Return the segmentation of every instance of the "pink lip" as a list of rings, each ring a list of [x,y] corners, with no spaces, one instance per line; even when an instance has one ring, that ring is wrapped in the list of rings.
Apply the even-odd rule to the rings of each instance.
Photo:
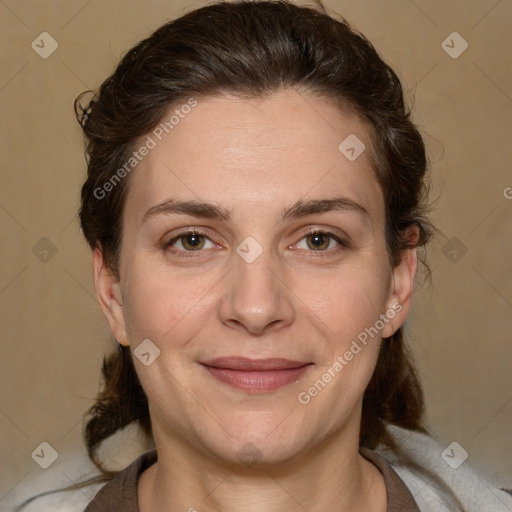
[[[201,363],[209,372],[211,375],[219,381],[237,389],[252,392],[267,392],[276,390],[299,379],[313,364],[280,358],[260,359],[251,359],[240,357],[225,357],[206,361]]]

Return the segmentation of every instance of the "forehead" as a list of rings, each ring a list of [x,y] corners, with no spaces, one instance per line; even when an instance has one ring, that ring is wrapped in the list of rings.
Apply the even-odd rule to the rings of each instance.
[[[374,218],[383,213],[382,193],[373,173],[371,155],[372,147],[367,127],[354,115],[342,114],[330,100],[291,90],[284,90],[264,99],[243,99],[229,95],[197,98],[197,103],[193,108],[180,110],[180,105],[174,105],[164,117],[161,125],[148,134],[153,146],[133,171],[124,214],[139,224],[146,210],[172,196],[218,203],[230,209],[250,212],[259,207],[270,213],[273,207],[281,213],[283,205],[290,204],[301,198],[308,199],[343,195],[365,205]],[[364,144],[365,150],[354,160],[349,159],[339,148],[343,140]],[[174,114],[173,123],[164,124]]]

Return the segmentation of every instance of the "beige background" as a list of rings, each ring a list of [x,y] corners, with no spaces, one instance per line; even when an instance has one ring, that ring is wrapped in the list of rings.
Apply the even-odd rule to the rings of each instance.
[[[89,253],[80,235],[76,214],[79,190],[85,171],[81,134],[73,116],[72,101],[83,89],[96,88],[113,69],[123,52],[164,22],[202,4],[179,1],[32,1],[0,0],[1,73],[0,77],[1,147],[0,225],[1,233],[0,298],[1,334],[0,387],[0,500],[42,471],[29,455],[44,440],[63,454],[80,446],[81,417],[97,393],[102,352],[114,346],[94,296]],[[414,102],[414,117],[425,136],[432,162],[433,199],[437,199],[434,220],[443,233],[430,249],[433,283],[417,290],[415,310],[407,325],[408,340],[416,356],[428,400],[428,425],[444,447],[455,440],[469,453],[469,461],[503,484],[512,487],[512,313],[511,241],[512,233],[512,196],[512,143],[512,3],[508,0],[415,0],[330,0],[325,4],[340,13],[369,38],[402,79],[409,103]],[[60,46],[48,59],[42,59],[30,46],[42,31],[50,33]],[[455,30],[470,44],[460,58],[452,59],[440,45]],[[42,261],[38,242],[46,236],[56,248]]]

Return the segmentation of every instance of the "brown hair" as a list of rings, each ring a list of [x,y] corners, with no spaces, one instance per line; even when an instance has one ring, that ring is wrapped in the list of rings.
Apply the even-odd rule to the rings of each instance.
[[[400,260],[402,250],[412,246],[423,247],[431,237],[433,229],[425,214],[427,160],[423,141],[405,105],[400,80],[365,37],[351,28],[344,19],[331,17],[320,3],[312,7],[296,5],[286,0],[264,1],[234,1],[209,4],[164,25],[129,51],[95,96],[84,107],[82,94],[75,102],[75,109],[86,138],[88,174],[81,192],[80,220],[83,232],[91,248],[100,247],[110,270],[119,277],[119,250],[122,233],[121,216],[131,175],[122,178],[102,199],[96,193],[129,159],[138,143],[159,124],[171,107],[194,97],[227,93],[246,98],[262,98],[284,88],[292,88],[332,99],[340,108],[357,114],[368,126],[373,147],[375,175],[383,191],[386,207],[385,233],[390,263],[395,266]],[[382,344],[375,372],[364,394],[360,444],[371,449],[381,444],[400,452],[386,428],[387,423],[425,433],[422,423],[424,403],[421,385],[403,341],[402,328],[398,330]],[[129,349],[122,347],[106,357],[103,364],[103,388],[89,414],[85,429],[85,438],[90,458],[108,476],[113,476],[97,459],[97,449],[106,438],[135,421],[150,436],[151,430],[147,399],[137,377]],[[411,226],[417,226],[419,238],[413,243],[406,233]]]
[[[346,21],[331,18],[322,7],[297,6],[285,0],[219,2],[200,8],[164,25],[129,51],[85,108],[81,106],[82,94],[74,104],[86,138],[88,174],[81,192],[80,220],[83,232],[91,248],[101,247],[107,266],[118,277],[122,211],[130,175],[123,178],[102,197],[97,193],[130,158],[138,142],[159,124],[170,107],[190,98],[226,92],[244,97],[263,97],[288,86],[331,98],[342,108],[356,113],[369,126],[375,158],[374,169],[384,195],[386,207],[386,240],[391,265],[397,265],[402,250],[410,245],[405,233],[407,228],[414,225],[419,229],[418,247],[424,245],[430,237],[431,227],[424,214],[426,159],[424,144],[405,107],[400,80],[364,36],[351,29]],[[374,375],[365,393],[361,431],[361,445],[373,448],[380,442],[389,442],[385,428],[387,422],[422,432],[423,395],[417,376],[403,343],[400,328],[382,347]],[[92,409],[85,431],[86,442],[92,461],[100,443],[117,430],[136,420],[149,434],[150,422],[146,398],[138,381],[128,348],[121,349],[105,359],[103,366],[104,387]]]

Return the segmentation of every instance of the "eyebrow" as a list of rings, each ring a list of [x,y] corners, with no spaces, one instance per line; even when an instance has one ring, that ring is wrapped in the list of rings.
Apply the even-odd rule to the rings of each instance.
[[[169,199],[150,208],[143,216],[142,223],[146,223],[151,219],[158,215],[165,214],[184,214],[200,218],[216,219],[226,221],[231,220],[231,211],[212,203],[203,202],[194,200],[185,201]],[[332,211],[352,211],[368,217],[371,221],[371,217],[367,209],[362,205],[351,199],[343,197],[337,197],[328,199],[317,199],[305,201],[299,200],[291,206],[283,209],[281,217],[281,221],[299,218],[313,214],[324,213]]]

